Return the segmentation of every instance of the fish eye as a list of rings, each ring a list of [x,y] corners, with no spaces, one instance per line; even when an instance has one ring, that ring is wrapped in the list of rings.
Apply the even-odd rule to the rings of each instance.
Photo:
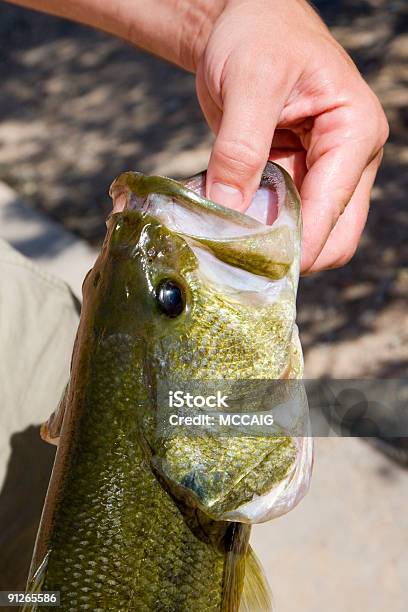
[[[185,305],[185,300],[182,288],[174,281],[168,279],[161,282],[156,289],[156,300],[161,311],[169,317],[175,317],[180,315],[184,309]]]

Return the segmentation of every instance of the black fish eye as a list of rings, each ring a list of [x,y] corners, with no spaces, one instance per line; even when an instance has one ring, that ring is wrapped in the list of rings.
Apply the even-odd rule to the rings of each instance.
[[[158,286],[156,290],[156,300],[161,311],[170,317],[175,317],[181,314],[185,305],[185,300],[183,292],[180,286],[175,282],[171,280],[163,280]]]

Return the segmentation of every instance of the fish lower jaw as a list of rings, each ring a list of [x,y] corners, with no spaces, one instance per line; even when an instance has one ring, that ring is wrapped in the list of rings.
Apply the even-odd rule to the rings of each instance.
[[[254,495],[253,499],[233,510],[224,513],[219,520],[234,521],[250,524],[256,524],[265,522],[283,515],[287,513],[295,507],[304,497],[309,489],[312,469],[313,457],[313,438],[309,435],[308,437],[298,438],[299,448],[299,457],[295,463],[294,468],[289,474],[268,492],[261,495]]]

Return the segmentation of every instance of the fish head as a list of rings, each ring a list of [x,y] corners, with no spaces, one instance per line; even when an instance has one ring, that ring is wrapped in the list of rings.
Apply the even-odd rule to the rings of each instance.
[[[281,433],[273,438],[225,437],[208,433],[194,438],[182,431],[167,437],[158,426],[158,399],[162,390],[173,390],[210,381],[224,381],[229,386],[233,381],[301,378],[303,364],[295,320],[295,303],[299,269],[301,221],[298,195],[290,177],[275,164],[267,164],[259,189],[246,216],[205,199],[205,172],[182,183],[161,177],[150,177],[130,172],[120,175],[110,188],[115,210],[108,221],[108,233],[99,258],[84,287],[84,298],[94,301],[95,323],[102,340],[122,347],[123,368],[132,368],[135,429],[151,466],[175,498],[199,508],[215,519],[263,520],[271,516],[264,511],[243,510],[254,498],[270,492],[285,481],[292,484],[304,448],[299,448],[290,436]]]
[[[84,286],[84,296],[100,283],[97,299],[106,316],[102,318],[106,327],[106,334],[127,334],[134,339],[152,348],[168,335],[178,337],[189,316],[192,300],[191,289],[193,272],[197,267],[196,257],[184,239],[167,228],[154,217],[139,211],[125,211],[112,214],[107,222],[108,231],[101,254]]]
[[[263,180],[249,211],[254,217],[229,210],[204,198],[205,172],[182,184],[162,177],[148,177],[135,173],[125,173],[116,179],[111,188],[115,211],[109,221],[109,230],[102,258],[108,250],[113,271],[111,282],[116,286],[110,290],[112,295],[126,297],[129,303],[125,316],[134,327],[134,333],[144,337],[148,359],[158,376],[170,379],[259,378],[279,378],[296,375],[301,366],[301,358],[291,340],[296,315],[295,300],[299,269],[301,224],[297,192],[284,171],[268,163]],[[266,224],[272,217],[273,225]]]

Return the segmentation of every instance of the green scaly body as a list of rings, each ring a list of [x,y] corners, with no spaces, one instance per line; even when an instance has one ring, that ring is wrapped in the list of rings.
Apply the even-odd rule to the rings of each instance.
[[[160,439],[155,430],[156,391],[159,380],[258,379],[280,377],[289,367],[296,377],[301,359],[297,338],[292,338],[294,311],[293,293],[283,294],[276,306],[254,307],[226,297],[200,277],[197,258],[186,239],[142,211],[127,211],[112,215],[103,249],[84,285],[84,303],[73,358],[71,380],[64,400],[65,412],[58,450],[32,564],[31,576],[41,566],[27,588],[61,592],[61,611],[90,610],[99,611],[237,612],[241,597],[248,554],[249,526],[217,519],[223,514],[267,490],[286,475],[295,460],[295,449],[289,437],[242,439],[190,438]],[[167,318],[157,307],[154,288],[165,278],[176,279],[184,288],[187,305],[178,318]],[[194,482],[198,464],[212,474],[217,463],[220,467],[217,478],[206,480],[199,491],[182,483]],[[168,467],[162,471],[150,461],[156,454]],[[229,475],[220,485],[220,473]]]

